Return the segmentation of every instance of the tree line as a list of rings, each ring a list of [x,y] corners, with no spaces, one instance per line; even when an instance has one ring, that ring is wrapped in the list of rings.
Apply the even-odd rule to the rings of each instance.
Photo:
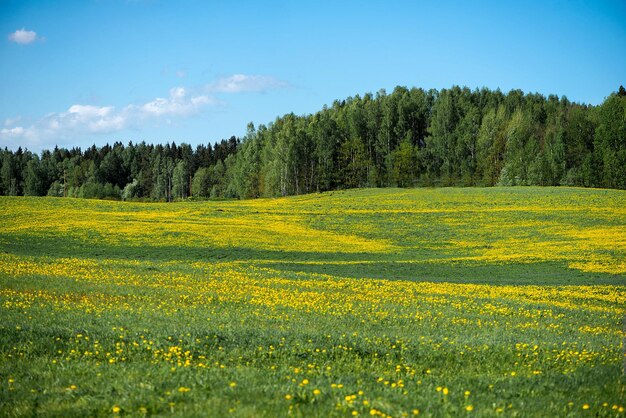
[[[290,113],[256,129],[251,122],[243,139],[232,137],[212,145],[199,145],[194,149],[188,144],[149,145],[144,142],[125,145],[119,142],[101,147],[45,150],[39,155],[21,149],[0,151],[0,195],[39,195],[169,201],[190,198],[252,198],[264,196],[281,196],[360,187],[539,185],[546,186],[562,185],[626,189],[626,91],[622,87],[597,106],[574,103],[563,97],[525,94],[519,89],[506,94],[488,89],[472,90],[456,86],[443,90],[397,87],[389,95],[385,90],[336,101],[314,114],[299,116]]]

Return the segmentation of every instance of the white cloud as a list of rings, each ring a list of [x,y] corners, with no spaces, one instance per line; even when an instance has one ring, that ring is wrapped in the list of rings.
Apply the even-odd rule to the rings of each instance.
[[[24,133],[24,128],[19,126],[18,127],[10,128],[3,128],[0,132],[2,136],[13,137],[19,137],[23,135]]]
[[[18,116],[14,118],[9,118],[4,121],[4,126],[7,127],[16,125],[21,121],[21,117],[19,116]]]
[[[113,112],[114,108],[113,106],[100,107],[91,105],[80,105],[72,105],[68,110],[68,114],[72,115],[79,119],[88,119],[96,117],[105,117],[109,115]]]
[[[32,43],[39,39],[40,40],[44,38],[39,37],[35,31],[26,30],[22,28],[8,35],[8,39],[13,42],[24,45]]]
[[[113,106],[98,106],[87,104],[74,104],[65,111],[50,113],[30,124],[26,123],[19,117],[5,120],[0,133],[0,147],[8,146],[13,147],[21,146],[31,148],[52,146],[60,141],[70,141],[93,134],[109,134],[130,129],[140,129],[151,122],[171,124],[173,119],[188,117],[199,113],[208,106],[214,106],[223,104],[211,95],[217,92],[231,93],[246,92],[260,92],[288,86],[287,84],[272,77],[238,74],[223,78],[201,88],[205,92],[190,91],[184,87],[171,88],[167,97],[158,97],[141,104],[130,104],[120,108]]]
[[[112,106],[100,106],[77,104],[70,106],[65,112],[53,113],[44,116],[29,126],[18,125],[20,118],[7,119],[4,123],[5,127],[0,130],[0,145],[19,145],[29,147],[48,141],[55,141],[93,134],[109,134],[132,128],[139,128],[144,124],[161,118],[180,117],[186,117],[199,112],[207,105],[218,103],[206,95],[197,95],[189,94],[182,86],[170,90],[169,98],[158,98],[140,105],[131,104],[119,109]]]
[[[287,83],[270,76],[256,75],[235,74],[230,76],[221,78],[207,86],[208,91],[229,93],[248,92],[263,92],[269,90],[288,87]]]
[[[145,117],[153,116],[157,117],[165,115],[188,116],[198,112],[203,106],[215,102],[206,95],[189,96],[184,87],[177,87],[170,90],[169,94],[169,98],[157,98],[140,106],[138,115]]]

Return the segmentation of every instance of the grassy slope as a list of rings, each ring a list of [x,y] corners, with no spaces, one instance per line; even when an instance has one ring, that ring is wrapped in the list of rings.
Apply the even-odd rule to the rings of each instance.
[[[2,415],[57,414],[111,414],[115,405],[125,414],[178,414],[253,415],[378,413],[396,416],[416,410],[437,416],[464,413],[489,416],[505,412],[525,415],[618,414],[624,391],[620,338],[626,276],[626,193],[618,191],[558,188],[497,188],[485,189],[360,190],[268,200],[158,204],[144,204],[61,199],[2,198],[0,236],[1,331],[0,398],[7,400],[0,408]]]

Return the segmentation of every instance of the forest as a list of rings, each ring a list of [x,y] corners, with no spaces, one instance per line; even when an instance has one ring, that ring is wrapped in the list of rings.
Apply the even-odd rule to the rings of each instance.
[[[626,189],[626,91],[622,86],[597,106],[574,103],[563,97],[513,90],[505,94],[499,90],[456,87],[439,90],[399,87],[388,93],[384,90],[335,101],[314,114],[299,116],[289,113],[266,125],[248,124],[245,136],[193,147],[185,143],[157,144],[115,142],[99,147],[45,150],[39,154],[21,149],[0,151],[0,194],[162,201],[203,198],[249,198],[293,195],[349,188],[372,187],[537,185],[546,186],[558,185]]]

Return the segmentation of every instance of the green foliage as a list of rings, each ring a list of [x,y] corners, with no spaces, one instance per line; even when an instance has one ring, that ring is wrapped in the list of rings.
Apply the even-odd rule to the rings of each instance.
[[[176,165],[173,171],[172,190],[173,197],[177,199],[184,199],[188,197],[189,191],[189,172],[186,161],[180,160]]]
[[[602,105],[594,107],[573,103],[564,97],[529,94],[514,90],[505,95],[498,90],[473,90],[456,86],[441,91],[396,87],[389,95],[385,90],[335,101],[314,114],[299,116],[290,113],[256,129],[251,122],[242,141],[234,137],[209,146],[199,145],[194,151],[188,144],[138,145],[117,143],[99,148],[45,151],[39,156],[26,151],[0,151],[0,195],[45,195],[55,181],[66,185],[70,195],[99,198],[116,196],[110,188],[122,190],[134,181],[132,199],[168,201],[190,197],[243,198],[283,196],[360,187],[424,186],[562,185],[626,189],[626,94],[611,94]]]
[[[10,196],[14,196],[18,195],[20,174],[21,174],[17,168],[16,157],[14,157],[12,153],[6,152],[2,152],[1,166],[0,171],[0,194]]]
[[[129,200],[137,197],[138,195],[138,188],[139,184],[137,180],[135,178],[134,180],[126,185],[122,191],[121,196],[123,200]]]
[[[602,104],[598,110],[598,124],[595,135],[594,145],[598,152],[602,175],[602,185],[605,187],[626,189],[626,96],[613,94]]]
[[[54,197],[63,197],[64,195],[64,188],[63,184],[58,181],[54,181],[56,182],[53,182],[49,189],[47,193],[47,196]]]
[[[501,104],[497,110],[492,108],[487,112],[483,118],[477,141],[477,155],[478,161],[477,165],[478,179],[482,178],[482,181],[478,180],[478,184],[482,184],[488,186],[494,186],[498,181],[504,162],[504,156],[506,145],[506,127],[507,119],[505,107]]]
[[[27,162],[24,178],[24,196],[42,196],[47,192],[45,172],[40,159],[35,155],[34,158]]]
[[[235,162],[233,178],[235,188],[238,196],[242,198],[253,198],[261,196],[261,174],[260,176],[261,165],[262,137],[257,135],[253,123],[248,124],[248,132],[238,150],[238,157]]]
[[[509,122],[506,133],[505,160],[505,164],[500,175],[499,184],[508,186],[525,185],[529,185],[528,171],[530,162],[534,160],[537,150],[538,145],[536,140],[533,136],[531,120],[529,115],[517,109]]]
[[[417,165],[416,160],[416,152],[408,137],[401,142],[399,146],[392,154],[392,177],[394,184],[400,187],[409,187],[413,185],[416,174]]]
[[[209,168],[205,167],[200,167],[194,175],[192,182],[192,196],[197,197],[201,197],[206,198],[210,196],[212,185],[212,179],[211,174]]]
[[[339,176],[341,185],[346,188],[356,188],[365,186],[367,183],[367,157],[365,147],[362,141],[359,137],[351,137],[342,144],[339,151],[339,161],[340,171]]]

